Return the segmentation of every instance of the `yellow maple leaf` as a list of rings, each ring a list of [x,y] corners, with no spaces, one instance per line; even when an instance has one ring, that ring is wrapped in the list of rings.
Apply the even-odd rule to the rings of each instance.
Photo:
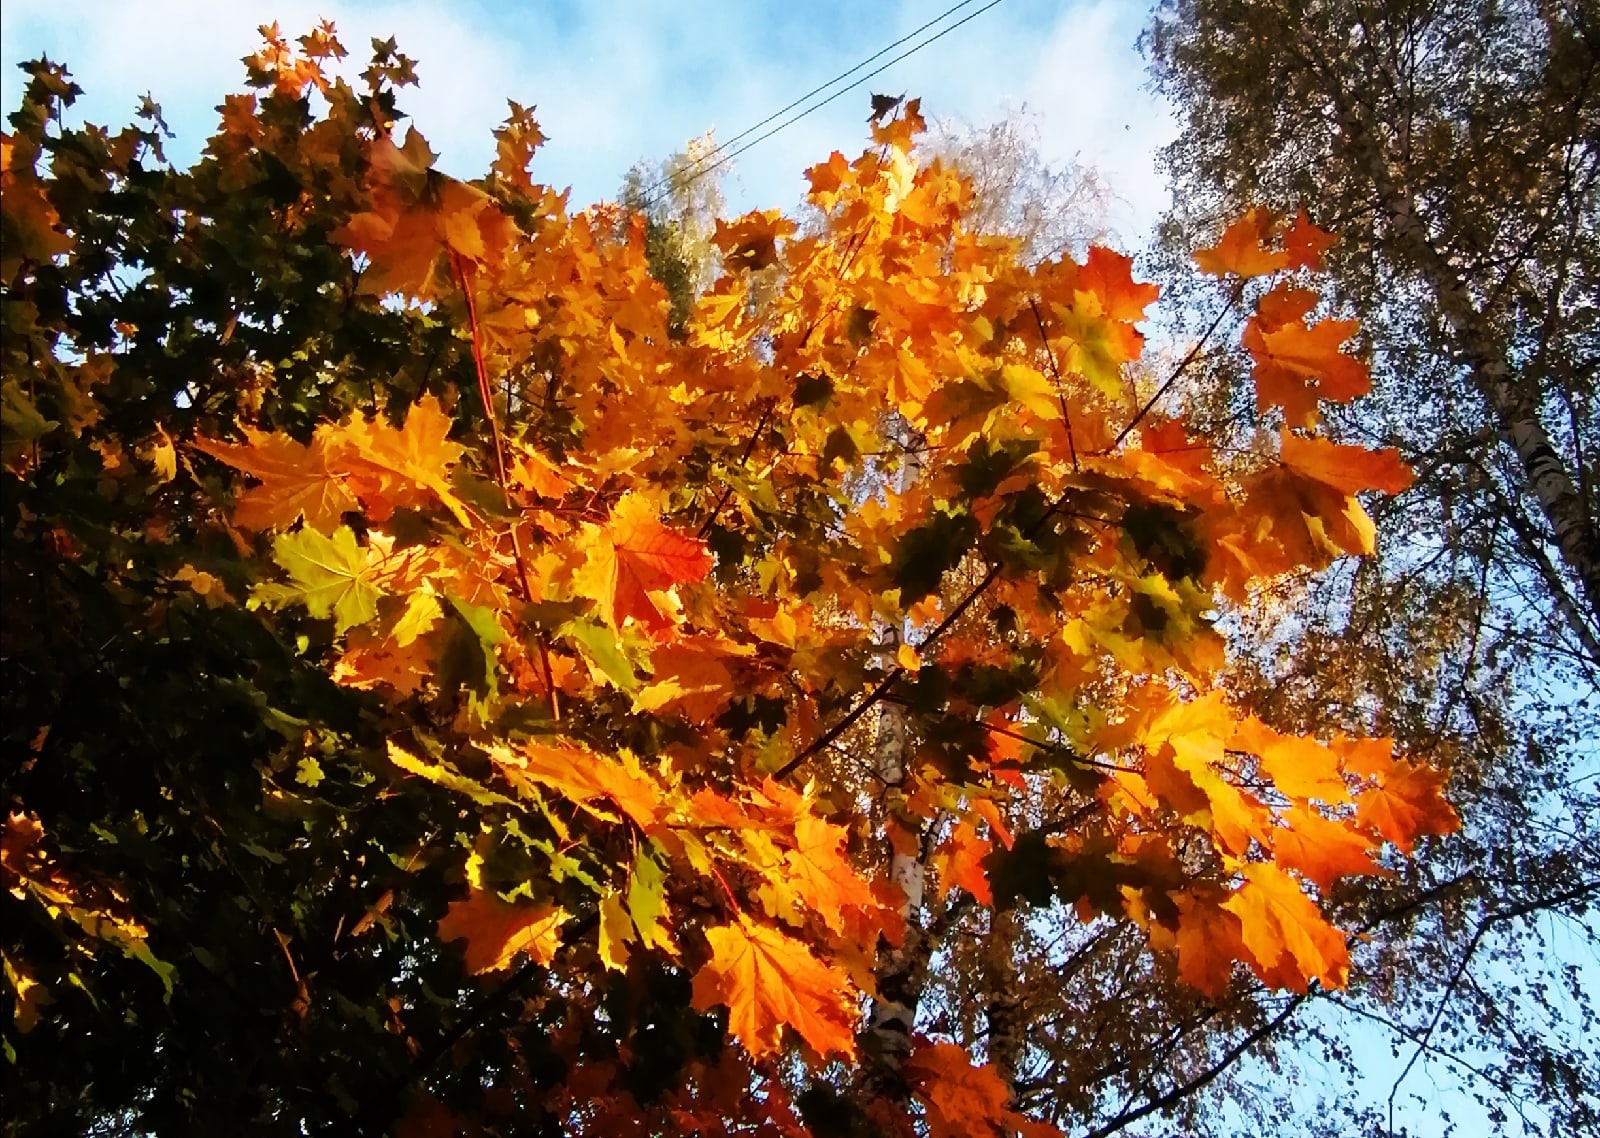
[[[609,889],[602,897],[599,906],[599,953],[603,966],[608,969],[620,971],[625,969],[629,955],[627,943],[636,939],[632,922],[620,893]]]
[[[378,569],[383,557],[374,547],[361,548],[351,528],[341,527],[330,537],[310,527],[275,537],[272,558],[291,575],[289,584],[268,582],[257,585],[252,593],[252,603],[262,603],[275,608],[294,603],[303,604],[314,618],[334,617],[336,634],[374,619],[378,614],[377,601],[385,593],[378,581]]]
[[[398,506],[423,507],[435,499],[448,508],[463,526],[472,527],[473,519],[446,479],[448,472],[458,461],[465,448],[447,439],[454,422],[432,395],[425,395],[410,408],[402,427],[396,430],[381,419],[356,419],[336,431],[335,439],[349,465],[351,485],[373,521],[385,521]]]
[[[557,791],[572,801],[587,806],[598,798],[608,798],[642,829],[652,828],[658,821],[661,808],[661,786],[643,771],[631,754],[626,754],[624,761],[616,761],[576,746],[557,746],[529,743],[517,750],[501,747],[491,748],[490,756],[511,777],[521,775]]]

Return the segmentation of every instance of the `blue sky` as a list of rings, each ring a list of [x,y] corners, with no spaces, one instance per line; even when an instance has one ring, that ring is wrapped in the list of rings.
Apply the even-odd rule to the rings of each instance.
[[[179,138],[170,150],[175,161],[191,161],[214,125],[221,94],[243,88],[239,59],[259,46],[258,25],[275,19],[287,35],[299,35],[323,17],[333,20],[359,71],[371,37],[394,37],[418,63],[421,86],[404,94],[403,105],[453,175],[478,176],[492,157],[491,128],[504,118],[506,98],[535,106],[549,142],[535,161],[535,175],[557,187],[572,186],[574,206],[614,196],[624,171],[639,158],[660,158],[712,126],[726,140],[942,12],[956,0],[905,0],[899,3],[525,2],[394,3],[371,0],[293,0],[244,4],[198,0],[8,0],[0,10],[0,93],[8,110],[16,104],[22,78],[14,64],[42,53],[67,63],[86,92],[77,108],[88,121],[120,126],[146,91],[160,103]],[[1126,244],[1135,244],[1167,199],[1153,168],[1153,152],[1174,133],[1170,114],[1144,87],[1144,68],[1134,44],[1148,9],[1146,0],[1005,0],[944,38],[739,158],[727,188],[732,208],[791,207],[802,193],[801,171],[836,148],[852,155],[864,145],[868,91],[917,95],[927,115],[985,123],[1024,105],[1034,114],[1043,153],[1056,163],[1074,157],[1102,171],[1122,200],[1110,219]],[[950,21],[984,6],[979,0]]]

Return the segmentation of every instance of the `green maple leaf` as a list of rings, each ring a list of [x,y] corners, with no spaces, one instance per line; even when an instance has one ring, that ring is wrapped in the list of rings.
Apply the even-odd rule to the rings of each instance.
[[[672,952],[676,951],[671,934],[666,924],[667,906],[665,895],[666,877],[660,866],[642,847],[637,853],[628,888],[627,908],[639,933],[641,943],[647,947],[660,947]]]
[[[1104,316],[1056,304],[1054,308],[1057,331],[1073,340],[1073,344],[1063,364],[1063,369],[1076,371],[1103,393],[1115,401],[1123,396],[1122,357],[1113,339],[1111,324]]]
[[[314,618],[335,618],[337,634],[377,616],[377,601],[385,592],[373,581],[373,564],[349,527],[342,527],[331,537],[309,528],[276,537],[273,547],[273,559],[291,575],[290,584],[269,583],[256,586],[251,602],[277,608],[296,603],[303,604]]]

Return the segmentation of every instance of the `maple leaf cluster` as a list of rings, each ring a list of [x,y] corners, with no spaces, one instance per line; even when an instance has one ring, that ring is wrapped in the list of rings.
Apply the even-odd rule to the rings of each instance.
[[[1179,376],[1156,373],[1139,326],[1157,293],[1113,250],[1024,265],[1016,241],[966,228],[973,187],[957,170],[920,160],[918,106],[874,122],[871,147],[852,161],[837,152],[808,172],[814,225],[765,211],[718,224],[721,272],[679,331],[648,272],[642,224],[603,209],[577,213],[526,173],[541,136],[530,113],[514,106],[491,178],[475,185],[444,176],[417,132],[356,131],[332,111],[303,160],[315,170],[355,152],[348,218],[325,238],[360,275],[350,303],[398,306],[449,329],[471,367],[315,420],[297,437],[242,408],[167,441],[166,478],[208,487],[207,524],[228,534],[233,587],[179,558],[169,587],[253,614],[333,680],[379,705],[387,745],[368,776],[372,806],[423,783],[459,804],[458,888],[434,933],[485,984],[537,966],[580,1007],[595,975],[686,977],[690,1009],[716,1018],[739,1047],[697,1055],[655,1103],[610,1090],[622,1059],[585,1061],[574,1022],[551,1040],[569,1075],[531,1091],[540,1109],[591,1132],[710,1132],[754,1113],[795,1133],[804,1128],[787,1091],[795,1057],[846,1086],[880,1059],[861,1044],[878,978],[918,915],[882,851],[924,858],[938,897],[996,910],[1060,904],[1083,920],[1131,921],[1184,983],[1217,999],[1247,970],[1277,988],[1344,984],[1350,955],[1325,903],[1344,879],[1385,873],[1394,854],[1456,826],[1439,771],[1377,739],[1284,735],[1230,702],[1223,614],[1276,577],[1372,552],[1373,528],[1357,495],[1403,490],[1410,475],[1392,452],[1336,445],[1316,435],[1318,405],[1367,390],[1348,320],[1314,321],[1314,273],[1331,239],[1303,215],[1287,228],[1255,211],[1195,258],[1208,273],[1272,282],[1241,320],[1262,413],[1281,408],[1281,426],[1248,455],[1218,455],[1161,396]],[[954,1039],[924,1038],[899,1068],[904,1093],[874,1103],[880,1121],[933,1134],[1055,1130],[1012,1110],[1004,1083]],[[321,71],[338,44],[326,28],[298,54],[275,35],[250,65],[279,98],[340,91]],[[49,206],[7,142],[5,218],[35,262],[62,250]],[[210,151],[225,177],[283,128],[251,103],[230,102]],[[1030,826],[1042,803],[1077,803],[1068,829]],[[892,765],[880,757],[891,721],[905,745]],[[30,477],[31,450],[7,451],[14,477]],[[29,868],[12,890],[46,888]],[[445,1112],[421,1098],[413,1122]]]

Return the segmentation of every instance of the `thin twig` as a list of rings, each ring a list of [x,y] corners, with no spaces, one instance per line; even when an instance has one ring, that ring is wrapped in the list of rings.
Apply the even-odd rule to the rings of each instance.
[[[1052,348],[1048,340],[1048,334],[1036,299],[1030,296],[1029,304],[1036,321],[1043,346],[1047,356],[1055,382],[1068,441],[1070,458],[1075,473],[1079,471],[1079,463],[1066,396],[1062,383],[1062,377]]]
[[[1113,443],[1111,449],[1116,449],[1165,395],[1199,355],[1211,336],[1221,324],[1224,318],[1232,312],[1239,298],[1240,292],[1238,286],[1229,297],[1228,302],[1185,356],[1135,416],[1126,424]]]
[[[1196,1077],[1178,1085],[1164,1095],[1148,1100],[1140,1107],[1130,1111],[1125,1111],[1104,1125],[1090,1132],[1085,1138],[1104,1138],[1149,1115],[1155,1113],[1203,1088],[1225,1071],[1247,1051],[1280,1027],[1308,997],[1305,993],[1292,998],[1278,1016],[1257,1028],[1222,1056],[1219,1061]],[[1314,984],[1310,991],[1316,991]]]
[[[1393,1084],[1387,1098],[1388,1130],[1392,1134],[1395,1096],[1424,1051],[1430,1047],[1432,1037],[1447,1006],[1485,936],[1497,924],[1518,918],[1543,909],[1554,908],[1584,900],[1600,892],[1600,879],[1582,883],[1574,888],[1549,897],[1534,898],[1511,907],[1493,912],[1478,926],[1442,993],[1426,1028],[1415,1041],[1416,1047],[1406,1065]]]
[[[520,511],[513,506],[507,477],[504,442],[495,407],[492,390],[483,353],[475,299],[466,261],[457,253],[451,250],[450,259],[465,301],[471,335],[472,349],[479,394],[491,431],[497,479],[506,509],[513,514],[509,530],[516,569],[523,598],[531,605],[534,600],[518,529]],[[561,717],[559,699],[554,685],[546,647],[541,636],[539,643],[541,661],[553,720],[559,722]]]

